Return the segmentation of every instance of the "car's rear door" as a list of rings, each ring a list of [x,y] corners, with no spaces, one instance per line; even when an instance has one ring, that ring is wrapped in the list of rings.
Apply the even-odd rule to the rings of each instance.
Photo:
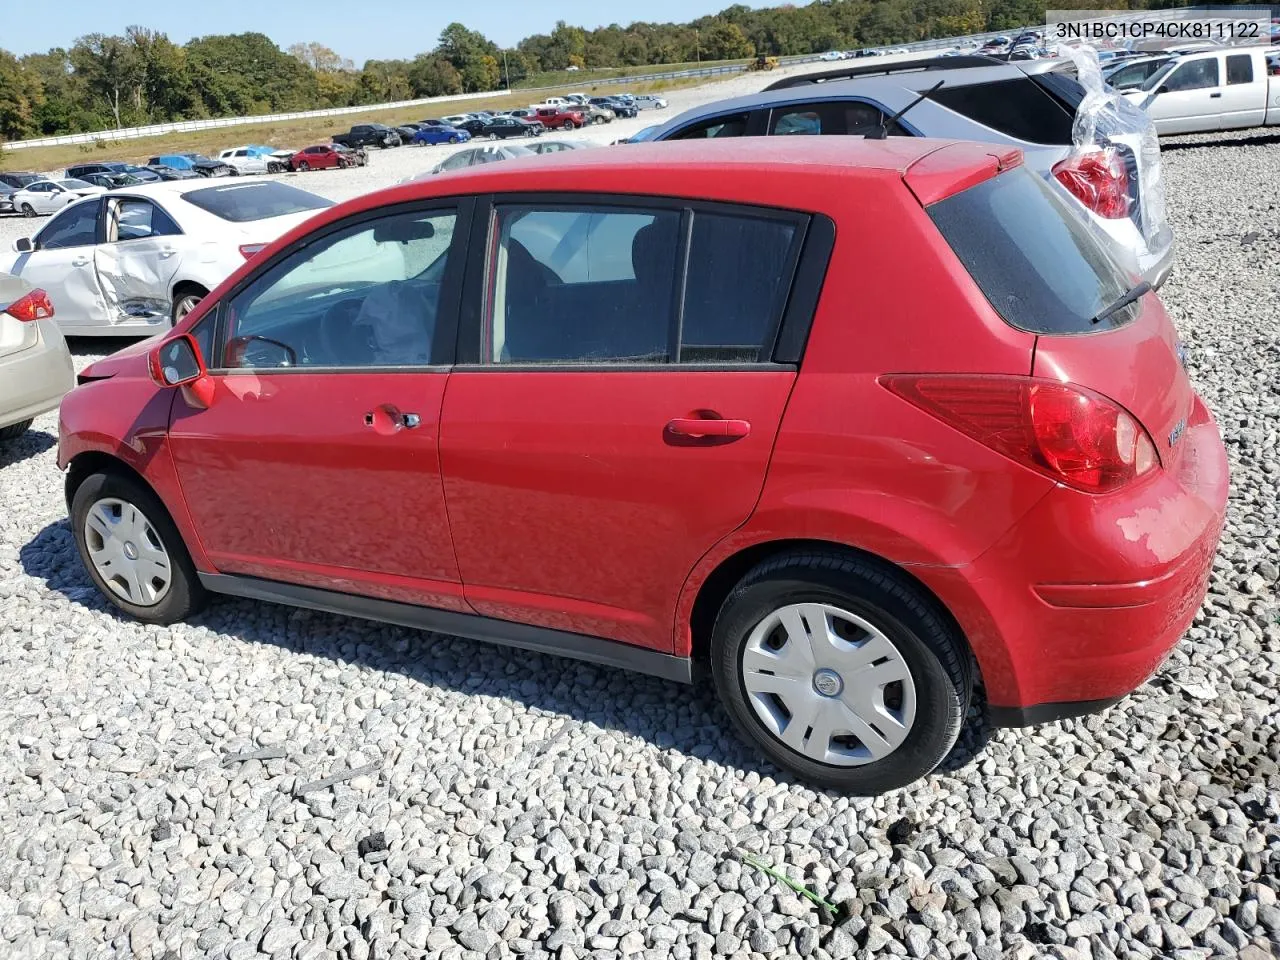
[[[456,339],[456,318],[471,201],[445,200],[383,208],[342,222],[263,266],[217,305],[218,332],[209,365],[214,394],[206,407],[183,395],[174,401],[169,445],[189,509],[205,551],[219,571],[455,610],[465,609],[445,512],[437,446],[439,414]]]
[[[697,559],[750,516],[762,487],[776,431],[796,375],[795,364],[776,361],[774,349],[810,219],[797,214],[640,198],[574,196],[499,197],[483,244],[467,293],[459,358],[445,398],[441,429],[441,460],[451,527],[467,600],[480,614],[626,642],[669,652],[677,594]]]
[[[1220,106],[1219,129],[1243,129],[1262,125],[1266,115],[1268,83],[1264,68],[1265,59],[1259,54],[1249,52],[1241,53],[1228,53],[1224,55],[1224,81]]]
[[[145,319],[170,315],[172,281],[181,263],[185,242],[181,230],[168,214],[148,198],[108,197],[105,201],[103,242],[94,249],[94,265],[109,311],[122,318]]]

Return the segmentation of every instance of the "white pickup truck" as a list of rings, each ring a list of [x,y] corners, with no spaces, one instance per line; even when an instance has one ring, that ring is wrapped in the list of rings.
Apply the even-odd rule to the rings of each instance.
[[[1158,134],[1163,135],[1280,125],[1280,76],[1275,72],[1279,48],[1252,47],[1248,48],[1224,48],[1179,56],[1151,76],[1140,88],[1122,91],[1123,95],[1143,108],[1152,119]]]

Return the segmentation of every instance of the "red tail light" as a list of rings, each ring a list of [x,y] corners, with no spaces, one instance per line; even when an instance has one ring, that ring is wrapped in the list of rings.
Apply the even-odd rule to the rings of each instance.
[[[1016,376],[905,375],[880,378],[882,385],[928,413],[1001,454],[1088,494],[1109,492],[1146,473],[1159,463],[1155,447],[1143,427],[1119,405],[1104,396],[1073,384]]]
[[[46,292],[42,289],[35,289],[9,305],[4,312],[22,321],[33,322],[54,316],[54,308]]]
[[[239,246],[239,252],[247,261],[263,250],[268,245],[265,243],[255,243],[253,244],[245,244]]]
[[[1120,154],[1114,149],[1110,148],[1087,153],[1074,154],[1052,167],[1053,176],[1089,209],[1106,219],[1121,219],[1129,215],[1128,174]]]

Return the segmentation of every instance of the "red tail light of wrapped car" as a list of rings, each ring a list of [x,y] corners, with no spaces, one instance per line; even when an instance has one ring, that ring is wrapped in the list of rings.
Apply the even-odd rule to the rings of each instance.
[[[1107,219],[1121,219],[1129,215],[1130,201],[1128,186],[1128,173],[1122,158],[1115,149],[1106,149],[1093,152],[1074,154],[1055,165],[1052,170],[1054,177],[1090,210]]]
[[[1149,471],[1159,463],[1155,447],[1144,428],[1122,407],[1100,394],[1072,384],[1017,376],[891,376],[880,379],[886,388],[963,433],[1007,457],[1087,493],[1103,493],[1118,488]]]

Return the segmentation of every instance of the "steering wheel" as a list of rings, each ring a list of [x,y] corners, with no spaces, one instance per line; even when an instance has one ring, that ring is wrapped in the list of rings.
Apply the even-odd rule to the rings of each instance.
[[[339,301],[324,312],[321,318],[318,330],[318,336],[323,365],[366,365],[372,362],[375,356],[375,349],[370,328],[356,325],[355,321],[363,304],[363,298],[353,298]]]

